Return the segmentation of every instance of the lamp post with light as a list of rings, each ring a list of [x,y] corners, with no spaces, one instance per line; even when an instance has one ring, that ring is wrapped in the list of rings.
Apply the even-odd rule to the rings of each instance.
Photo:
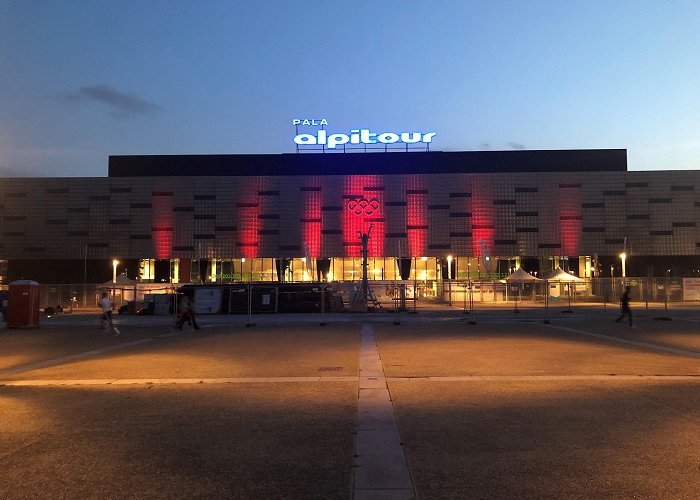
[[[626,277],[626,256],[627,258],[626,252],[622,252],[619,256],[621,260],[622,272],[622,274],[623,282]]]
[[[465,301],[464,314],[470,314],[472,307],[472,294],[471,271],[471,258],[467,256],[467,283],[465,287]],[[467,298],[466,295],[468,291],[469,297],[469,310],[467,310],[466,303]]]
[[[116,285],[117,279],[117,267],[119,263],[118,259],[113,259],[113,285]],[[113,286],[112,295],[112,299],[113,301],[116,295],[116,286]]]

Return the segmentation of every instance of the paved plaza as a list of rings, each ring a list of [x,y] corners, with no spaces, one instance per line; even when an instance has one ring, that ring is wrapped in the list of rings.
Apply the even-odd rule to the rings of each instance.
[[[249,320],[247,316],[200,316],[201,330],[172,331],[169,317],[117,316],[121,337],[98,328],[97,314],[72,314],[43,319],[37,330],[0,330],[0,498],[336,498],[340,499],[525,498],[619,498],[696,499],[700,483],[700,308],[635,308],[635,329],[614,321],[619,311],[614,308],[576,306],[571,312],[538,308],[485,307],[466,315],[459,307],[422,309],[416,314],[258,315]]]

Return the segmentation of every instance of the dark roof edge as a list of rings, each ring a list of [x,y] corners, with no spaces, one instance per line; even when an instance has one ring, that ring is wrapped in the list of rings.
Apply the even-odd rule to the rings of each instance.
[[[582,149],[578,150],[538,150],[435,152],[337,153],[305,153],[226,155],[130,155],[109,157],[109,177],[174,176],[251,176],[387,174],[474,173],[521,172],[627,171],[627,149]]]

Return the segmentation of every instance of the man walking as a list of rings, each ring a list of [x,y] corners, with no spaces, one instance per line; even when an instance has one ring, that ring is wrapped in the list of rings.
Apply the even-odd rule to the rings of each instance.
[[[112,328],[115,333],[115,336],[119,336],[121,333],[117,327],[113,324],[112,317],[112,312],[114,307],[113,303],[110,299],[107,292],[103,292],[102,298],[99,302],[99,304],[102,309],[101,324],[100,328],[105,329],[108,325]]]
[[[179,303],[179,314],[178,319],[175,325],[176,329],[182,330],[185,322],[192,324],[195,330],[197,330],[200,328],[196,322],[195,314],[193,305],[190,300],[186,295],[183,295]]]
[[[629,325],[632,328],[632,315],[631,310],[629,305],[630,301],[630,296],[629,298],[630,290],[630,286],[626,286],[623,294],[620,299],[620,304],[621,314],[616,320],[616,322],[620,322],[626,315],[628,317]]]

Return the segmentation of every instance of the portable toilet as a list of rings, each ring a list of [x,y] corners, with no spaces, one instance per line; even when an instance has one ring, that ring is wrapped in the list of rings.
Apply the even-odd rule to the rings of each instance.
[[[39,283],[29,280],[18,280],[9,284],[8,297],[8,315],[7,328],[37,328],[39,325],[39,318],[40,288]]]

